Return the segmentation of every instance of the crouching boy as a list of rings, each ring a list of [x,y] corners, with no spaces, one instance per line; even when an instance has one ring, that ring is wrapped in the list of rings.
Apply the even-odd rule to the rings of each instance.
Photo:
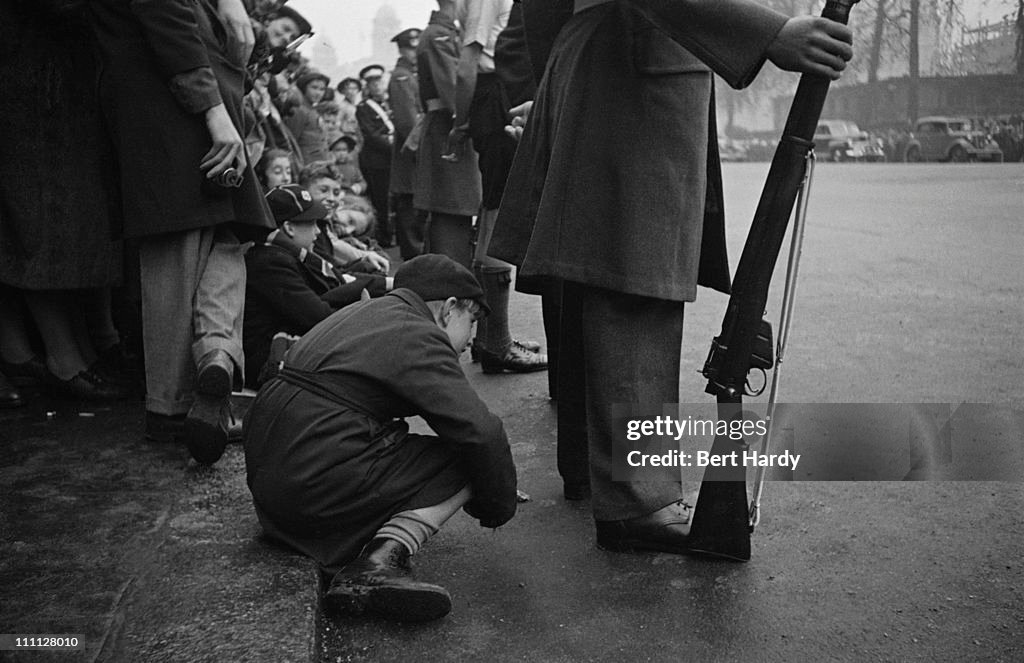
[[[316,559],[333,578],[325,598],[327,608],[351,614],[372,613],[393,620],[420,621],[440,618],[450,611],[450,595],[441,587],[412,579],[408,558],[461,507],[485,527],[496,528],[509,520],[516,510],[516,472],[501,420],[489,411],[465,378],[458,359],[468,343],[475,318],[487,312],[482,290],[471,272],[443,255],[423,255],[403,264],[396,274],[393,291],[380,298],[351,305],[320,322],[289,350],[280,373],[262,387],[245,420],[245,448],[248,483],[261,524],[270,536]],[[438,436],[410,434],[403,417],[421,415]]]

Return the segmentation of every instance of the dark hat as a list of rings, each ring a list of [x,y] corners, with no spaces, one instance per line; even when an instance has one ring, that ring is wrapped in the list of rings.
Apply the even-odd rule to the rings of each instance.
[[[383,66],[374,64],[375,65],[369,65],[360,70],[359,77],[364,80],[368,80],[383,77],[385,70]]]
[[[355,83],[358,90],[362,90],[362,83],[359,79],[352,77],[346,77],[341,80],[338,84],[336,88],[340,92],[342,92],[348,83]]]
[[[295,85],[299,90],[304,92],[306,87],[312,82],[316,80],[322,80],[327,87],[330,81],[329,77],[318,71],[314,70],[310,70],[300,75],[296,80]]]
[[[394,279],[394,289],[406,288],[416,293],[425,301],[445,300],[449,297],[475,300],[487,315],[491,310],[484,300],[484,292],[476,278],[468,269],[447,256],[439,254],[423,254],[403,263],[396,272]]]
[[[416,28],[409,28],[397,34],[390,41],[397,43],[399,48],[415,48],[418,44],[419,37],[421,33],[421,30]]]
[[[329,212],[320,202],[314,201],[310,193],[298,185],[291,184],[275,187],[268,192],[265,196],[276,222],[280,224],[286,221],[299,222],[320,220],[328,216]]]
[[[345,142],[348,146],[350,152],[355,150],[357,143],[354,137],[346,134],[342,134],[335,139],[331,141],[330,140],[329,149],[333,149],[337,144],[341,142]]]
[[[291,18],[296,24],[300,35],[310,33],[312,32],[312,25],[303,16],[293,9],[286,6],[282,6],[275,11],[275,18]]]

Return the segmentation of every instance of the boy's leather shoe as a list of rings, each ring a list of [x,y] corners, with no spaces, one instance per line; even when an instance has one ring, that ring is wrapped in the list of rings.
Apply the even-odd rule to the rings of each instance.
[[[616,552],[655,551],[683,554],[688,553],[687,542],[692,507],[682,499],[650,514],[631,519],[612,521],[596,521],[597,545],[603,549]]]
[[[500,356],[482,348],[478,349],[478,355],[483,373],[490,374],[495,374],[507,371],[511,372],[522,373],[546,370],[548,366],[548,359],[546,354],[531,351],[513,343],[505,353]]]
[[[327,608],[331,611],[351,615],[373,614],[389,620],[415,622],[435,620],[447,615],[451,608],[451,597],[445,589],[437,585],[417,581],[411,577],[408,549],[400,542],[383,538],[374,538],[363,550],[357,558],[334,576],[324,599]]]

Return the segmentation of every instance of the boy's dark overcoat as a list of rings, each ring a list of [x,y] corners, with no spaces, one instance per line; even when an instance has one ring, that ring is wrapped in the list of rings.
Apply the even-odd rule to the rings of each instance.
[[[354,408],[277,377],[263,386],[245,421],[247,481],[266,532],[318,560],[328,571],[335,571],[358,553],[385,521],[397,512],[436,505],[470,484],[474,496],[465,509],[486,527],[498,527],[513,516],[516,509],[516,471],[501,420],[489,411],[468,382],[446,334],[437,326],[427,305],[412,290],[398,289],[380,298],[346,307],[314,327],[287,353],[285,367],[312,374],[320,388],[340,391]],[[438,436],[411,435],[401,418],[419,414]]]

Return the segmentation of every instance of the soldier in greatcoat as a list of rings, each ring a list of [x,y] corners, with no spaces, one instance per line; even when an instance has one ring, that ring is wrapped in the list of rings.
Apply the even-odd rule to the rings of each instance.
[[[422,118],[422,107],[420,101],[417,72],[416,49],[419,43],[420,29],[410,28],[395,35],[392,40],[398,47],[399,57],[389,79],[388,94],[395,129],[390,180],[390,192],[396,238],[403,261],[423,253],[426,214],[416,210],[413,203],[414,185],[416,165],[416,151],[405,146],[408,138]]]
[[[454,0],[438,0],[439,9],[432,13],[428,25],[421,34],[417,54],[420,95],[425,114],[421,140],[417,156],[414,202],[415,208],[429,211],[427,250],[449,256],[468,268],[472,265],[473,217],[480,209],[482,193],[476,153],[468,143],[455,146],[449,144],[448,136],[452,129],[456,103],[455,83],[460,51],[460,40],[455,21],[456,7]]]
[[[679,483],[612,480],[613,404],[655,406],[678,402],[683,303],[695,299],[697,284],[728,292],[730,278],[726,259],[721,180],[714,115],[712,70],[734,87],[749,85],[767,58],[783,68],[837,78],[851,56],[849,28],[814,16],[791,19],[749,0],[658,2],[654,0],[531,0],[524,5],[530,46],[553,42],[526,129],[516,155],[490,247],[491,254],[519,265],[520,275],[564,280],[560,371],[576,375],[576,385],[558,384],[559,400],[568,388],[586,399],[576,431],[587,435],[590,485],[598,544],[612,550],[654,549],[685,553],[688,514]],[[531,14],[563,17],[559,26],[539,25],[537,40],[530,40]]]

